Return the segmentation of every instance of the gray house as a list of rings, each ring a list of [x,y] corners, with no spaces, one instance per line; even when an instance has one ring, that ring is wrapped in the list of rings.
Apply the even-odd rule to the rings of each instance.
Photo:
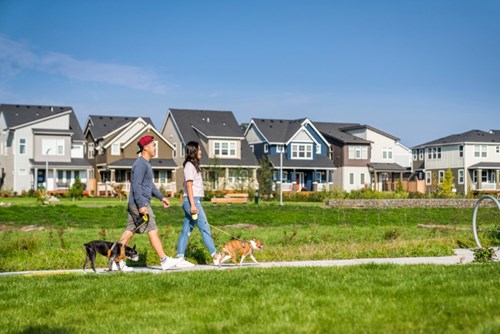
[[[0,185],[2,190],[7,190],[18,192],[42,188],[48,191],[63,191],[71,187],[77,177],[85,184],[88,179],[88,174],[91,166],[85,158],[85,139],[72,107],[0,104],[0,127],[2,131],[0,135]]]
[[[182,165],[185,158],[184,151],[185,145],[190,141],[195,141],[200,143],[204,152],[201,163],[207,188],[215,190],[237,190],[241,191],[258,188],[256,174],[258,163],[247,142],[240,127],[231,111],[176,109],[170,108],[167,113],[161,132],[163,136],[174,145],[173,158],[179,169],[177,173],[177,184],[182,190],[183,180]]]
[[[436,184],[440,185],[447,169],[451,169],[454,179],[454,188],[456,192],[461,194],[476,193],[500,193],[500,130],[491,130],[487,132],[479,130],[472,130],[459,134],[454,134],[413,147],[413,168],[420,178],[425,180],[426,187],[429,189]]]

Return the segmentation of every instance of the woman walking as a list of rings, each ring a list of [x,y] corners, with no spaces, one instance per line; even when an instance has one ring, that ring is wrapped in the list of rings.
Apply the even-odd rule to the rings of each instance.
[[[190,267],[195,265],[184,259],[184,255],[188,242],[189,236],[196,225],[200,231],[204,243],[212,258],[215,265],[219,265],[220,255],[217,253],[205,213],[201,204],[204,195],[203,182],[200,167],[200,163],[202,155],[202,151],[199,143],[192,141],[186,144],[185,153],[186,158],[183,164],[184,170],[184,196],[182,205],[184,212],[184,216],[183,227],[179,237],[177,248],[177,254],[179,261],[175,267]]]

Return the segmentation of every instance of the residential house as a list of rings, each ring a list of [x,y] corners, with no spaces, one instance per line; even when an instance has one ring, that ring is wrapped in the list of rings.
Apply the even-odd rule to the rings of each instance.
[[[498,192],[500,191],[500,130],[492,130],[488,132],[477,130],[471,130],[460,134],[454,134],[413,147],[413,168],[425,182],[428,191],[439,185],[443,180],[446,170],[451,169],[454,181],[454,190],[460,194]]]
[[[354,123],[343,123],[313,122],[316,127],[328,141],[332,148],[332,159],[337,167],[333,175],[334,186],[348,192],[364,188],[368,188],[380,191],[394,191],[398,180],[405,181],[410,174],[411,164],[411,150],[401,144],[399,138],[393,136],[371,126]]]
[[[0,165],[1,169],[0,180],[0,186],[2,190],[9,190],[19,193],[33,189],[46,189],[47,191],[66,190],[71,187],[78,177],[85,184],[88,180],[88,173],[91,166],[84,157],[85,141],[83,134],[72,107],[66,106],[51,106],[0,104]]]
[[[231,111],[178,109],[170,108],[167,113],[161,132],[173,145],[173,158],[181,171],[177,174],[177,186],[182,188],[183,182],[182,168],[185,157],[184,147],[188,142],[193,141],[199,142],[203,150],[201,164],[207,189],[218,190],[230,190],[241,191],[258,188],[256,174],[258,163],[250,148],[236,119]]]
[[[175,182],[175,174],[177,167],[173,159],[174,146],[157,131],[149,118],[137,117],[89,115],[84,132],[88,145],[88,159],[94,168],[91,175],[89,189],[98,196],[105,196],[116,195],[122,192],[128,193],[130,189],[131,167],[139,155],[137,143],[143,135],[153,135],[157,148],[157,156],[152,158],[150,162],[153,169],[155,185],[167,195],[172,195],[178,191]]]
[[[282,191],[317,191],[330,188],[333,184],[333,173],[335,169],[333,162],[330,158],[331,152],[329,143],[321,133],[309,119],[305,118],[293,120],[275,119],[261,119],[253,118],[248,125],[244,134],[258,160],[267,155],[275,171],[274,182],[281,183]]]

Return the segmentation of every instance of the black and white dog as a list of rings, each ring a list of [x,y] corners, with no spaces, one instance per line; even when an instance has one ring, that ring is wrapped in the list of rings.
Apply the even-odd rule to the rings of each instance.
[[[109,271],[112,271],[113,262],[116,262],[116,266],[121,270],[118,263],[121,259],[125,257],[133,261],[138,261],[139,259],[138,253],[135,246],[132,248],[128,246],[118,243],[111,242],[102,240],[95,240],[85,244],[84,245],[86,252],[86,258],[83,267],[84,272],[89,261],[94,272],[96,272],[94,265],[95,265],[96,254],[100,254],[104,256],[109,257]],[[120,251],[123,247],[125,252]]]

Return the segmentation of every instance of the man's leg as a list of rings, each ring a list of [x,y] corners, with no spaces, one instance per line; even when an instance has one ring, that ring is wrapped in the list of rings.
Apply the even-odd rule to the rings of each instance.
[[[162,243],[160,239],[158,229],[148,232],[149,239],[151,244],[153,248],[161,259],[165,258],[167,256],[166,255],[163,249]]]
[[[125,245],[128,245],[130,241],[134,235],[134,233],[130,231],[126,230],[125,230],[122,235],[119,241],[119,243],[121,243]]]

